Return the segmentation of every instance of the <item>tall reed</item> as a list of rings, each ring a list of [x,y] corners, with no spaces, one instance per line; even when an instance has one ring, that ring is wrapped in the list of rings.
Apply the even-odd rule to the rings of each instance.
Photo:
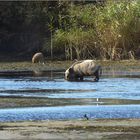
[[[134,59],[140,56],[140,54],[137,55],[137,53],[140,49],[140,2],[136,0],[129,1],[122,1],[118,2],[112,0],[108,0],[104,5],[100,6],[91,4],[89,5],[82,5],[78,6],[72,5],[69,9],[69,22],[65,24],[65,28],[59,29],[55,32],[54,36],[54,40],[55,48],[61,50],[65,55],[65,59],[73,59],[75,58],[80,59],[91,58],[116,60],[132,58]]]

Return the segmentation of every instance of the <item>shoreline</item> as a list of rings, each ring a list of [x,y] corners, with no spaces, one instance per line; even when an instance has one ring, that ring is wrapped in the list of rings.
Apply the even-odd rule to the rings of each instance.
[[[8,71],[6,72],[11,71],[25,71],[23,72],[31,71],[29,72],[38,70],[40,71],[61,70],[59,69],[63,70],[67,69],[70,65],[74,63],[74,61],[45,61],[45,62],[44,66],[43,64],[34,63],[34,64],[29,61],[18,62],[14,62],[15,61],[11,62],[0,62],[0,71]],[[116,61],[104,60],[106,61],[97,60],[97,63],[101,65],[102,67],[107,68],[107,70],[111,68],[114,69],[120,70],[120,68],[123,70],[132,70],[130,69],[139,70],[140,72],[140,60],[126,60]]]
[[[55,121],[57,120],[49,121],[34,121],[14,122],[7,122],[1,123],[0,121],[0,135],[1,135],[0,139],[5,139],[9,140],[13,139],[17,140],[18,139],[22,140],[26,139],[30,140],[35,140],[40,139],[38,140],[49,139],[59,139],[63,140],[72,139],[83,139],[88,140],[86,139],[99,140],[121,140],[119,139],[128,140],[138,140],[140,136],[140,119],[93,119],[89,120],[67,120]]]

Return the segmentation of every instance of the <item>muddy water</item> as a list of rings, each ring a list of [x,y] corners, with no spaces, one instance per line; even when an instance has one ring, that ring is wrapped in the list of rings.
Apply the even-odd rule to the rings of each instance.
[[[119,72],[113,71],[113,73],[109,72],[104,72],[99,82],[94,82],[92,77],[85,77],[84,81],[70,82],[64,80],[64,71],[46,71],[48,72],[38,73],[36,75],[30,72],[27,76],[22,73],[13,77],[9,76],[0,77],[0,121],[8,121],[37,120],[60,119],[67,119],[84,118],[85,113],[89,118],[140,118],[140,72],[125,72],[121,73]]]

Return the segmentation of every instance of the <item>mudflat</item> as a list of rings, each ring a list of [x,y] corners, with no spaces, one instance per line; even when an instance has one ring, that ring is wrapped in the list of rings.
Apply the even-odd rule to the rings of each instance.
[[[72,140],[82,139],[87,140],[133,140],[139,140],[140,136],[140,119],[97,119],[85,120],[81,119],[83,120],[59,120],[34,121],[14,122],[8,122],[0,123],[0,139],[5,140],[3,139],[12,140],[26,140],[24,139],[31,140],[44,140],[49,139]]]

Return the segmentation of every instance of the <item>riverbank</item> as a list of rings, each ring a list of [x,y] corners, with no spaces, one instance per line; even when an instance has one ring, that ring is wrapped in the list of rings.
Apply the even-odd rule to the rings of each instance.
[[[18,70],[16,71],[20,70],[24,71],[41,70],[48,70],[65,69],[67,68],[73,63],[75,62],[71,61],[45,61],[45,65],[36,63],[34,64],[28,61],[24,61],[22,62],[0,62],[0,71],[11,71]],[[112,68],[121,69],[119,68],[123,69],[127,69],[129,70],[133,68],[134,69],[140,69],[140,60],[130,60],[114,61],[108,61],[110,60],[103,61],[99,61],[98,59],[97,63],[104,67],[110,69],[110,68],[114,69]]]
[[[74,62],[72,61],[46,61],[44,65],[36,63],[34,64],[28,61],[23,61],[25,62],[0,62],[0,77],[15,76],[46,76],[51,75],[51,72],[57,72],[59,75],[59,71],[60,72],[64,74],[64,71],[71,66]],[[115,61],[111,61],[105,60],[107,61],[101,61],[97,60],[97,63],[102,66],[102,75],[110,75],[114,76],[121,75],[137,77],[139,77],[140,69],[140,61],[138,60],[129,60]]]
[[[20,122],[0,123],[0,139],[5,140],[3,139],[12,140],[10,139],[19,140],[26,140],[24,139],[32,140],[55,139],[66,140],[71,139],[75,140],[79,139],[83,139],[88,140],[88,139],[97,140],[133,140],[139,140],[140,136],[140,119],[98,119],[96,120],[79,120],[49,121],[35,121],[37,122],[32,121],[24,122]]]

